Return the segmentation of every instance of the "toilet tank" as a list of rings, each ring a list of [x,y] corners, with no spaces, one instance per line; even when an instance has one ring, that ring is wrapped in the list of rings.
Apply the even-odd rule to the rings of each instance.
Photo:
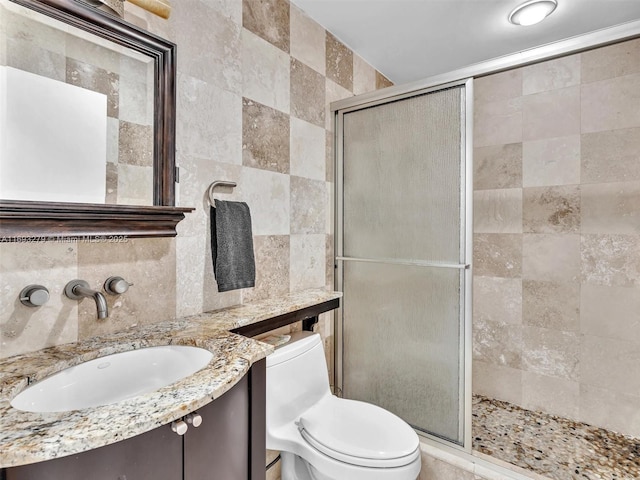
[[[306,332],[300,332],[292,335],[292,341],[279,348],[267,357],[266,404],[267,430],[297,420],[303,412],[316,403],[323,397],[330,394],[328,375],[322,341],[319,334],[310,334]]]

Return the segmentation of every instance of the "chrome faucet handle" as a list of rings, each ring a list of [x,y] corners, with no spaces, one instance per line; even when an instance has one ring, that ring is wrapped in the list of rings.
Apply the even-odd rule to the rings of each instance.
[[[47,288],[41,285],[37,285],[33,284],[25,287],[21,292],[19,298],[22,304],[29,307],[38,307],[43,305],[49,300],[50,296],[49,292]]]
[[[108,294],[113,295],[119,295],[124,293],[128,291],[129,287],[134,284],[128,282],[119,276],[111,276],[105,281],[104,285],[104,289]]]

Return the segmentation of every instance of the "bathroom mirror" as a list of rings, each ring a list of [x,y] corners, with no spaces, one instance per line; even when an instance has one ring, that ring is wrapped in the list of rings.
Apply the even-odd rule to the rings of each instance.
[[[31,238],[46,239],[79,236],[174,236],[176,224],[192,209],[175,207],[175,45],[78,0],[0,0],[0,239],[5,242]]]

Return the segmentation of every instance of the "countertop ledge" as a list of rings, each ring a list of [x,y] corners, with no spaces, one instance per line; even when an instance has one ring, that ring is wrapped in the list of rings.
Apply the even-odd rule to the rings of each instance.
[[[308,290],[165,322],[142,326],[80,342],[47,348],[36,352],[0,359],[0,468],[4,468],[48,460],[93,449],[132,437],[173,421],[219,397],[235,385],[248,371],[252,364],[266,357],[274,348],[269,345],[228,331],[342,297],[341,293],[317,289]],[[215,356],[207,367],[180,381],[150,393],[110,405],[66,412],[38,413],[20,411],[11,407],[10,401],[28,385],[61,370],[98,357],[135,349],[169,344],[199,346],[211,351]]]

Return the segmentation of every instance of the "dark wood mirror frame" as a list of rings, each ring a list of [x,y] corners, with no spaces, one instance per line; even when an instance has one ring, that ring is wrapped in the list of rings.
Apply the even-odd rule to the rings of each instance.
[[[175,184],[176,178],[175,155],[176,67],[176,45],[108,14],[76,0],[9,0],[13,2],[147,55],[155,60],[154,145],[154,206],[141,206],[0,200],[0,242],[8,242],[36,240],[53,240],[58,238],[81,237],[93,238],[118,236],[137,237],[176,236],[176,226],[192,208],[175,207]]]

